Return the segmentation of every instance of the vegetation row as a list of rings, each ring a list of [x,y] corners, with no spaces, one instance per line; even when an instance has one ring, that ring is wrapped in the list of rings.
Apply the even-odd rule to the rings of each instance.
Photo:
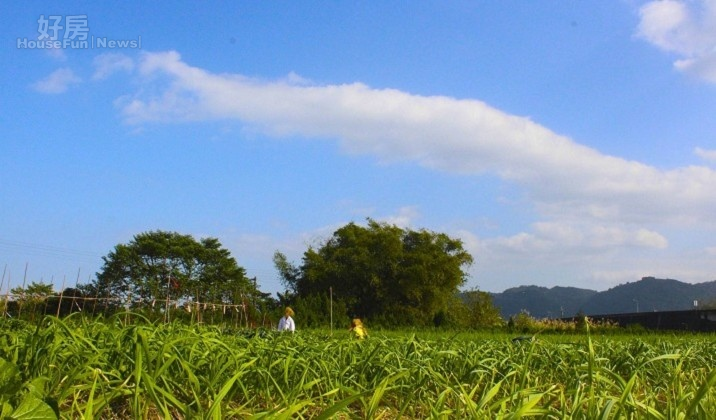
[[[345,331],[312,330],[289,334],[269,330],[221,329],[213,326],[154,322],[132,312],[103,319],[91,319],[77,314],[61,319],[50,315],[35,325],[18,320],[0,319],[0,400],[3,418],[457,418],[598,418],[711,419],[716,413],[716,340],[711,336],[598,336],[588,332],[584,335],[540,335],[525,337],[495,333],[417,333],[372,331],[368,340],[352,340]]]

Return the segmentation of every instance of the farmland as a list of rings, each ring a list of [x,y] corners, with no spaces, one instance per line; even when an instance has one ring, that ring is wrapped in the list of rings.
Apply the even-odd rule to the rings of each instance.
[[[287,335],[265,330],[222,329],[210,326],[151,322],[136,314],[124,314],[104,319],[90,319],[77,314],[64,319],[49,316],[34,324],[8,319],[0,319],[0,394],[3,418],[11,414],[16,418],[92,418],[517,418],[526,416],[557,419],[572,418],[716,418],[716,341],[713,335],[602,335],[595,333],[529,336],[519,340],[503,332],[483,333],[419,331],[371,331],[371,337],[362,341],[350,340],[346,331],[310,330]]]

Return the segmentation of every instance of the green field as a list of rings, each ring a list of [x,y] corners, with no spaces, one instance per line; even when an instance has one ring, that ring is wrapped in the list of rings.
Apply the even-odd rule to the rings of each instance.
[[[222,330],[216,327],[150,323],[137,315],[123,315],[103,320],[90,320],[77,315],[62,320],[49,316],[36,325],[7,319],[0,320],[0,394],[3,418],[77,418],[521,418],[615,418],[716,419],[716,338],[712,335],[601,335],[591,334],[539,335],[519,340],[505,333],[484,333],[371,331],[371,337],[363,341],[350,340],[346,331],[300,331],[293,335],[263,330]]]

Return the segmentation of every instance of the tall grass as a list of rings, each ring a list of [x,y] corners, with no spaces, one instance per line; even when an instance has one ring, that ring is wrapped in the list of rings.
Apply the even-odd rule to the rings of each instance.
[[[37,327],[5,323],[0,336],[0,396],[4,414],[19,409],[30,400],[41,409],[65,418],[509,418],[599,418],[716,419],[716,341],[712,335],[640,337],[544,336],[515,341],[505,334],[372,333],[370,339],[355,342],[346,335],[317,331],[281,334],[270,331],[228,333],[214,327],[153,323],[131,313],[104,320],[70,317],[62,320],[49,316]],[[3,365],[9,373],[13,386],[3,385]]]

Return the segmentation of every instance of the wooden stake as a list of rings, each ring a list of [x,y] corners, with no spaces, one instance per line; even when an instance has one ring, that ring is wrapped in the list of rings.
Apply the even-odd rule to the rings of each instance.
[[[63,279],[62,288],[60,295],[57,311],[56,316],[57,317],[59,318],[61,306],[63,298],[64,288],[65,290],[65,285],[66,275],[63,275]]]
[[[21,299],[18,306],[19,306],[18,311],[18,320],[21,316],[22,308],[22,303],[24,299],[27,272],[29,263],[26,262],[24,275],[23,279],[22,290],[21,288],[22,297],[23,299]]]
[[[75,302],[76,298],[75,296],[76,294],[77,293],[73,294],[70,311],[71,314],[73,309],[74,305],[75,307]],[[75,290],[77,290],[77,287],[80,275],[81,268],[82,267],[78,268],[78,272],[75,285]]]

